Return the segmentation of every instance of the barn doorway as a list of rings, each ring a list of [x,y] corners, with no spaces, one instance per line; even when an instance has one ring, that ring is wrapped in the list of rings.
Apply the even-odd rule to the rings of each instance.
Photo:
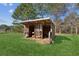
[[[34,34],[34,26],[32,25],[30,26],[29,27],[29,37],[32,37]]]
[[[43,38],[48,38],[49,37],[50,25],[44,25],[43,28]]]

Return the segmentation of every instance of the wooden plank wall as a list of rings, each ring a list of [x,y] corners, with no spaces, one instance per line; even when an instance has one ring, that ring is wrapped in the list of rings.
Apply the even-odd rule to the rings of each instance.
[[[39,24],[37,25],[36,25],[34,30],[36,31],[34,31],[35,33],[36,38],[42,38],[43,33],[42,32],[42,26],[43,25]]]

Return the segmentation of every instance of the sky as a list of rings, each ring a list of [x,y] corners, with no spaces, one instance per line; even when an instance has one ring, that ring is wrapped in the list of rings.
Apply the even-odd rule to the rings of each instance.
[[[0,26],[1,24],[12,25],[13,19],[11,16],[13,12],[19,4],[17,3],[1,3],[0,6]]]

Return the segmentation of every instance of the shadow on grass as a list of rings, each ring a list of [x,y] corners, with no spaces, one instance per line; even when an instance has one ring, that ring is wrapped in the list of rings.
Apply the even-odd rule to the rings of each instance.
[[[54,43],[59,44],[63,42],[63,40],[71,41],[71,39],[65,36],[57,35],[56,34],[54,41]]]

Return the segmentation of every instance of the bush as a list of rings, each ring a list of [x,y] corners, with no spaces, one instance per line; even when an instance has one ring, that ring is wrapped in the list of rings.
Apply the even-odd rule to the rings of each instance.
[[[13,31],[16,32],[23,32],[23,25],[14,25],[13,27]]]

